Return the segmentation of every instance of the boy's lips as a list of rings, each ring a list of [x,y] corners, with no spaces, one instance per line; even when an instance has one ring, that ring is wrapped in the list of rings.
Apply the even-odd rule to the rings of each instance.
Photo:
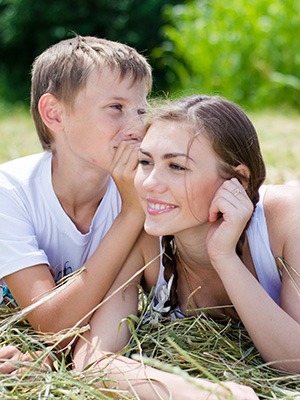
[[[152,199],[147,199],[147,210],[148,214],[152,215],[156,215],[170,212],[175,209],[179,207],[175,205]]]

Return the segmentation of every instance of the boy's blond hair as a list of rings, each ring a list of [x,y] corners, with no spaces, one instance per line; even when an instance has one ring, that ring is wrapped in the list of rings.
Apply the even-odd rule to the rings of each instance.
[[[51,150],[52,135],[41,119],[38,109],[38,104],[42,95],[46,93],[51,93],[59,100],[68,105],[72,106],[74,100],[79,91],[85,87],[88,78],[91,72],[97,68],[100,70],[106,66],[119,73],[121,79],[126,76],[132,78],[133,82],[138,81],[145,81],[147,90],[151,91],[152,80],[151,68],[145,58],[134,49],[124,44],[94,37],[86,36],[87,37],[78,36],[62,41],[50,47],[37,57],[32,66],[31,107],[31,111],[40,141],[44,150]]]

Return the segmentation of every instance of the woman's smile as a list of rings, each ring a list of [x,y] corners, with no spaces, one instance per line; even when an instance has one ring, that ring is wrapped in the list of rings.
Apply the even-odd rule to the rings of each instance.
[[[179,207],[173,204],[167,203],[153,199],[148,198],[147,201],[147,210],[148,214],[153,215],[158,215],[171,212],[172,211],[177,208]]]

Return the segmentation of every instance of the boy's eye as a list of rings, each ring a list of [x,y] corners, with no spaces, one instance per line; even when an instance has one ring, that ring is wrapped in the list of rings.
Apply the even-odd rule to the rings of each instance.
[[[145,115],[147,111],[145,110],[147,109],[138,109],[137,111],[138,115]]]
[[[115,104],[111,105],[111,108],[113,108],[121,111],[122,109],[122,105],[120,104]]]

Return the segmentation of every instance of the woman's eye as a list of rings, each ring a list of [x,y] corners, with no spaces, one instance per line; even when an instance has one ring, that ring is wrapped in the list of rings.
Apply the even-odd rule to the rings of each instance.
[[[170,166],[171,169],[178,171],[185,171],[186,169],[186,168],[182,166],[177,164],[171,163]]]
[[[138,160],[138,164],[142,166],[147,166],[151,164],[151,161],[143,159],[139,159],[141,160]]]

